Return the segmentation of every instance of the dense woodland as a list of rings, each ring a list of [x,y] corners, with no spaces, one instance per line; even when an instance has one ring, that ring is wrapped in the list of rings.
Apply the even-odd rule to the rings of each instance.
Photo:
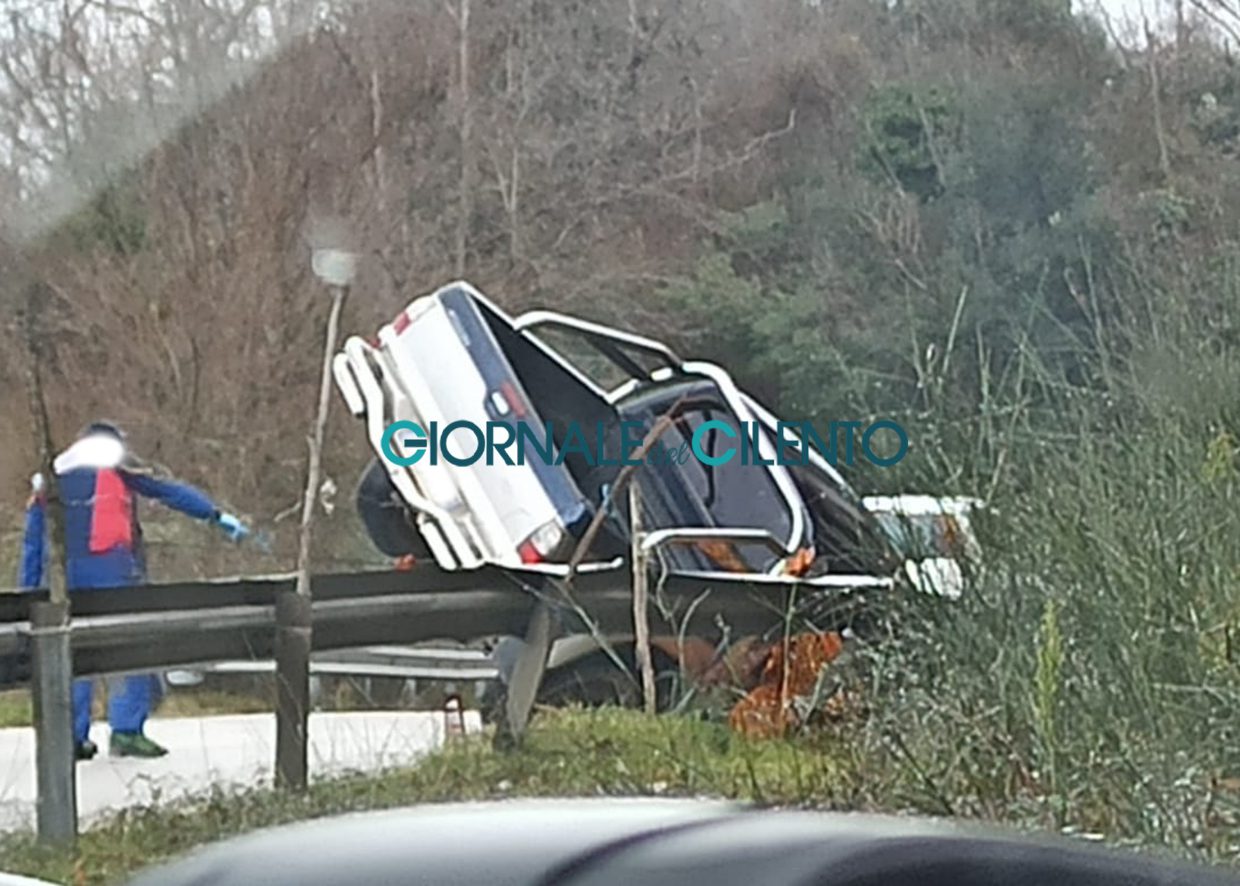
[[[11,319],[37,290],[52,341],[50,396],[58,440],[95,415],[123,421],[143,451],[264,524],[297,501],[328,299],[309,269],[308,249],[323,218],[342,219],[364,265],[346,313],[345,330],[369,333],[411,298],[455,276],[467,276],[510,308],[549,305],[668,337],[688,352],[720,359],[784,415],[818,420],[892,414],[916,427],[913,472],[865,479],[861,486],[918,485],[985,494],[1014,463],[1012,425],[1053,431],[1061,396],[1093,401],[1099,420],[1141,421],[1138,402],[1116,402],[1117,370],[1151,383],[1135,400],[1173,404],[1223,431],[1238,401],[1225,364],[1237,329],[1232,302],[1240,100],[1226,3],[1191,5],[1147,39],[1049,0],[606,3],[229,0],[132,6],[101,0],[50,4],[12,2],[0,54],[0,176],[6,241],[28,264],[5,281]],[[5,344],[0,393],[0,511],[12,527],[34,459],[19,348]],[[347,496],[365,449],[355,425],[337,413],[327,454],[328,475]]]
[[[329,299],[310,271],[309,248],[326,219],[343,219],[363,265],[345,312],[346,331],[370,333],[416,295],[463,275],[513,310],[547,305],[663,337],[692,354],[720,360],[772,407],[796,419],[895,417],[909,428],[913,449],[900,468],[853,475],[860,489],[976,493],[992,503],[982,537],[993,567],[973,597],[890,645],[869,672],[886,693],[860,744],[880,755],[898,804],[1094,829],[1228,855],[1237,849],[1225,786],[1240,775],[1233,627],[1240,616],[1237,438],[1240,423],[1240,6],[1228,0],[1191,0],[1136,28],[1078,11],[1063,0],[519,0],[209,1],[160,3],[12,0],[0,32],[0,180],[6,321],[38,302],[48,339],[48,395],[59,440],[99,414],[124,422],[139,449],[276,534],[272,558],[238,551],[182,522],[154,520],[160,575],[289,566]],[[9,563],[35,453],[16,328],[5,328],[0,363],[0,515]],[[336,401],[324,466],[336,489],[319,553],[324,565],[368,558],[349,501],[367,444]]]

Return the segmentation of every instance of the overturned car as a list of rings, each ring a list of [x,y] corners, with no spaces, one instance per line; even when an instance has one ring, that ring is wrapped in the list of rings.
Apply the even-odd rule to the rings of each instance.
[[[414,301],[371,340],[351,336],[332,364],[337,386],[354,416],[364,419],[374,455],[358,486],[358,507],[370,537],[382,552],[394,558],[432,558],[447,571],[492,564],[518,568],[617,568],[628,551],[631,531],[630,496],[616,491],[628,481],[639,490],[641,530],[684,540],[656,550],[661,570],[684,576],[786,578],[835,587],[917,582],[918,570],[904,568],[909,557],[822,452],[750,397],[716,364],[685,360],[661,342],[557,313],[537,310],[514,319],[467,283],[457,281]],[[544,690],[559,700],[620,701],[633,685],[614,665],[633,663],[630,638],[562,637],[552,654]],[[654,637],[651,643],[663,668],[698,679],[720,667],[720,656],[700,638]],[[739,683],[753,680],[760,654]]]
[[[364,475],[358,501],[369,532],[381,550],[392,556],[431,554],[444,569],[466,569],[485,563],[508,565],[566,562],[576,551],[588,524],[601,510],[607,515],[587,552],[591,561],[607,561],[627,550],[628,497],[610,493],[644,435],[663,422],[661,431],[633,476],[642,493],[644,528],[739,528],[765,531],[779,546],[743,540],[669,547],[667,566],[678,571],[872,573],[891,549],[859,498],[816,448],[804,445],[794,458],[780,458],[780,448],[799,445],[778,427],[782,423],[741,390],[720,366],[684,360],[660,342],[550,312],[535,312],[513,319],[466,283],[454,283],[414,302],[371,341],[350,337],[333,365],[336,383],[354,415],[365,418],[376,457]],[[511,431],[503,443],[529,443],[520,462],[493,454],[497,425]],[[572,362],[543,338],[554,332],[587,351],[583,363]],[[605,387],[605,376],[622,380]]]

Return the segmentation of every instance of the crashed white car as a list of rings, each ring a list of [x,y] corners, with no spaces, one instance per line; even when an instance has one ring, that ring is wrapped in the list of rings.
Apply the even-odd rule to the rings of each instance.
[[[644,531],[713,531],[715,538],[659,550],[664,568],[682,575],[782,582],[789,573],[825,588],[890,588],[897,573],[922,589],[958,597],[962,581],[935,549],[922,557],[890,517],[919,523],[933,510],[911,497],[863,502],[828,458],[800,438],[791,440],[785,423],[740,389],[721,366],[682,359],[660,342],[561,314],[541,310],[513,318],[465,282],[456,282],[415,300],[371,340],[351,336],[332,365],[337,386],[354,416],[364,420],[374,455],[358,487],[358,511],[376,548],[393,557],[432,558],[445,570],[472,569],[484,564],[526,568],[561,568],[581,541],[583,529],[601,511],[603,529],[590,545],[585,566],[616,567],[629,548],[628,496],[611,496],[621,466],[575,455],[553,462],[518,465],[477,460],[462,464],[413,455],[434,444],[462,454],[478,444],[473,431],[462,426],[437,436],[431,423],[442,430],[458,422],[506,424],[515,430],[549,427],[559,449],[574,422],[593,429],[608,447],[623,438],[625,423],[650,428],[670,415],[675,418],[660,439],[666,452],[682,452],[696,434],[707,459],[648,461],[634,476],[642,497]],[[582,634],[557,639],[542,687],[543,700],[595,703],[631,699],[635,683],[615,662],[633,668],[632,637],[609,636],[605,652],[598,637]],[[679,671],[685,637],[651,637],[658,672]],[[759,456],[750,464],[715,459],[729,447],[745,444]],[[721,421],[744,430],[743,439],[699,431]],[[496,652],[501,677],[510,651],[521,643],[509,637]],[[783,458],[799,444],[804,459]]]
[[[668,567],[680,573],[782,575],[793,561],[801,574],[867,577],[890,576],[890,546],[838,472],[806,441],[790,439],[782,423],[736,386],[726,371],[710,363],[683,360],[661,342],[543,310],[513,319],[465,282],[456,282],[414,301],[370,341],[351,336],[332,364],[336,384],[353,414],[364,419],[376,459],[366,470],[359,491],[359,511],[376,546],[393,557],[431,555],[443,569],[471,569],[485,563],[516,567],[567,562],[596,514],[604,512],[603,530],[591,542],[588,560],[603,565],[628,552],[628,496],[611,496],[622,462],[601,456],[632,451],[634,428],[649,429],[674,414],[658,441],[667,458],[647,460],[634,476],[642,496],[644,529],[699,529],[715,531],[717,539],[670,546],[658,553]],[[499,426],[515,437],[544,431],[561,457],[512,463],[493,457],[492,432]],[[570,360],[548,335],[565,337],[587,356]],[[572,447],[574,433],[596,448],[593,456]],[[806,458],[792,461],[779,457],[798,445]],[[693,440],[704,457],[680,458]],[[488,458],[462,458],[485,447]],[[740,448],[742,458],[723,457]],[[424,457],[436,447],[441,458]]]
[[[894,546],[906,556],[904,570],[912,586],[924,592],[957,600],[964,592],[966,569],[980,566],[981,550],[970,516],[984,505],[980,499],[968,497],[941,497],[907,494],[893,496],[870,496],[863,499],[864,508],[874,515]]]

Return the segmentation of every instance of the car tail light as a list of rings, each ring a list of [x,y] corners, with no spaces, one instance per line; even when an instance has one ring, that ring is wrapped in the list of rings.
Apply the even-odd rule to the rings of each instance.
[[[523,564],[536,564],[543,561],[543,557],[531,541],[527,540],[518,545],[518,553]]]
[[[554,554],[563,542],[565,535],[558,522],[553,520],[544,524],[537,529],[518,546],[518,552],[523,563],[537,563],[545,560]]]
[[[393,321],[392,323],[395,334],[399,335],[407,329],[411,323],[411,319],[406,311],[402,311]]]

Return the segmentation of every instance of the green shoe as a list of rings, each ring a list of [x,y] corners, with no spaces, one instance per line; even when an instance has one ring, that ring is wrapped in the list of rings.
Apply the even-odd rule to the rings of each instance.
[[[111,756],[152,758],[161,757],[167,754],[167,749],[140,733],[117,733],[113,732],[110,738],[109,752]]]

